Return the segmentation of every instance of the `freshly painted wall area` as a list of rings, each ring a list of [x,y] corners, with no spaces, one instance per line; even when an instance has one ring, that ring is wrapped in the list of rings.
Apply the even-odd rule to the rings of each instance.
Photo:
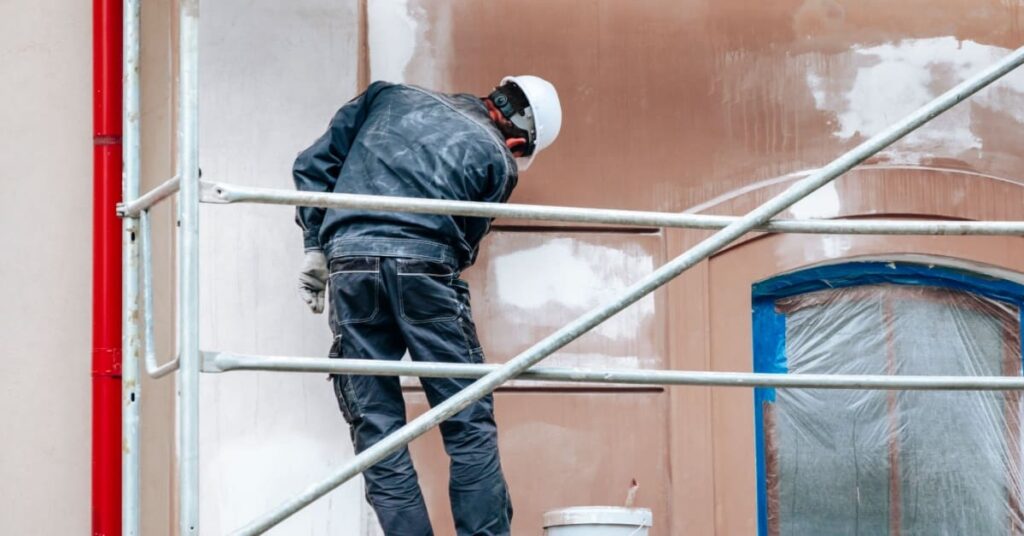
[[[292,188],[291,168],[295,155],[322,134],[335,110],[357,93],[358,26],[357,1],[303,0],[297,2],[220,0],[203,3],[201,36],[200,163],[204,178],[265,187]],[[201,521],[203,533],[225,535],[320,479],[351,456],[351,444],[330,383],[320,374],[233,373],[220,376],[204,375],[201,380]],[[206,206],[201,209],[201,344],[203,348],[267,354],[325,356],[331,341],[326,315],[313,316],[298,295],[296,278],[303,254],[301,232],[294,222],[294,208],[260,205]],[[363,508],[361,483],[353,482],[280,525],[273,534],[316,535],[357,534]]]

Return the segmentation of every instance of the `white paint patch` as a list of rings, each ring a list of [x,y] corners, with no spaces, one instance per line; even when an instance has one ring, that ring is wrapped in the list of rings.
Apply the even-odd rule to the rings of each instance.
[[[266,438],[235,436],[223,442],[213,456],[211,463],[222,482],[231,482],[231,488],[217,488],[216,503],[220,512],[220,528],[225,531],[242,526],[277,505],[267,497],[266,487],[268,482],[273,482],[278,489],[298,492],[313,482],[323,478],[333,467],[324,460],[337,460],[339,448],[314,434],[304,436],[292,433],[279,435],[270,440]],[[338,515],[327,501],[305,515],[297,516],[281,529],[282,534],[330,534],[332,523]]]
[[[443,62],[451,48],[451,21],[450,6],[444,3],[433,5],[429,14],[424,8],[409,0],[372,0],[367,3],[368,39],[370,75],[373,80],[382,80],[399,83],[412,83],[432,89],[443,89],[441,76],[450,68]],[[427,21],[435,21],[433,26]]]
[[[356,2],[331,0],[219,0],[204,7],[204,36],[201,69],[205,76],[200,118],[205,126],[200,148],[206,174],[256,186],[291,189],[289,173],[296,154],[319,135],[336,108],[357,92],[355,44],[358,40]],[[320,480],[353,457],[348,429],[341,417],[331,384],[321,375],[240,372],[229,375],[205,375],[201,378],[200,465],[201,526],[203,534],[227,534]],[[325,315],[312,315],[297,296],[293,282],[302,259],[301,240],[290,209],[249,206],[226,210],[202,206],[200,299],[201,347],[262,354],[325,356],[332,340]],[[360,535],[359,514],[364,502],[361,480],[343,486],[270,531],[277,536]],[[277,103],[260,114],[245,113],[268,102]],[[247,81],[240,92],[239,80]]]
[[[834,113],[837,119],[834,135],[844,141],[876,134],[946,90],[1006,55],[1008,49],[945,37],[904,40],[875,46],[852,48],[845,59],[856,72],[844,77],[842,67],[831,63],[811,62],[806,79],[818,109]],[[998,82],[996,87],[983,90],[967,104],[955,107],[907,137],[885,153],[895,164],[918,164],[924,158],[935,156],[955,157],[966,152],[982,149],[983,141],[971,129],[971,106],[995,109],[1024,124],[1024,74],[1011,74]]]
[[[831,259],[846,257],[852,248],[852,244],[847,236],[823,236],[821,239],[825,257]]]
[[[597,245],[569,238],[555,238],[539,246],[498,256],[492,261],[493,280],[502,307],[519,309],[521,322],[538,326],[543,315],[537,314],[545,309],[560,306],[575,312],[582,312],[609,301],[630,284],[653,271],[653,258],[639,247],[626,245],[621,249]],[[649,295],[601,325],[594,331],[612,339],[635,337],[639,325],[655,315],[654,297]]]
[[[409,65],[416,51],[419,22],[409,14],[408,0],[374,0],[367,2],[368,32],[368,42],[371,74],[374,79],[395,82],[405,82],[405,70]]]
[[[834,182],[830,182],[799,201],[790,207],[789,211],[794,218],[800,219],[823,218],[831,218],[838,217],[841,212],[841,204],[840,197]]]

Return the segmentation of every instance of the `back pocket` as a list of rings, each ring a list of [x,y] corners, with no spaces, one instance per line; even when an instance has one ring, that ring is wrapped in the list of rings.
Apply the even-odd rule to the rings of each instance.
[[[330,295],[332,303],[332,310],[336,315],[336,321],[341,325],[372,321],[376,317],[379,307],[379,257],[343,257],[330,261]]]
[[[451,285],[455,275],[451,267],[443,263],[419,260],[400,260],[398,266],[398,276],[400,311],[402,318],[411,323],[439,322],[456,320],[459,314],[459,304],[457,292]]]

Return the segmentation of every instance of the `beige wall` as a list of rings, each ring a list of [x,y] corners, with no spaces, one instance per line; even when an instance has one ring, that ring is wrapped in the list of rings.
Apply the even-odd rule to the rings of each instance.
[[[5,441],[0,450],[0,498],[4,503],[0,534],[88,534],[91,528],[90,502],[92,211],[92,6],[90,2],[13,0],[0,3],[0,56],[6,82],[0,86],[0,237],[2,289],[0,304],[0,404]],[[144,190],[170,175],[169,0],[146,1],[143,54]],[[144,383],[143,466],[144,534],[168,534],[170,527],[172,383]],[[154,245],[158,319],[170,318],[170,230],[174,222],[170,205],[154,211]],[[157,347],[165,357],[170,351],[168,326],[157,329]]]
[[[0,170],[4,300],[0,300],[3,386],[0,397],[5,435],[20,438],[0,448],[0,497],[13,515],[0,515],[0,534],[84,534],[90,531],[90,399],[92,195],[91,3],[55,1],[0,3],[0,54],[9,83],[0,87]],[[203,6],[203,171],[235,182],[290,187],[290,165],[295,153],[319,134],[334,109],[355,93],[357,3],[310,0],[302,10],[269,1],[253,10],[236,2]],[[351,448],[329,387],[319,376],[241,375],[234,379],[205,378],[203,445],[204,533],[224,533],[280,501],[350,455]],[[293,280],[302,247],[289,209],[227,208],[218,216],[204,210],[203,274],[211,286],[204,287],[204,346],[239,350],[320,354],[327,335],[323,317],[309,316],[295,293]],[[142,62],[143,192],[173,174],[173,93],[174,1],[156,0],[144,2]],[[174,525],[173,440],[173,380],[144,381],[142,387],[142,534],[170,534]],[[173,203],[154,209],[154,256],[158,351],[163,361],[172,353]],[[282,534],[352,533],[361,521],[361,490],[357,484],[277,529]],[[260,449],[241,449],[229,426],[240,406],[259,411],[262,403]],[[225,281],[249,281],[251,299],[260,287],[257,309]],[[307,409],[291,404],[306,392],[314,398]],[[299,413],[298,430],[277,426]],[[266,337],[252,338],[256,315]],[[248,247],[227,246],[243,232]],[[257,258],[292,260],[268,265]],[[246,25],[237,25],[238,13],[247,13]],[[51,208],[39,210],[45,195]],[[267,241],[252,240],[259,232]],[[239,78],[253,83],[239,87]]]
[[[89,2],[16,0],[0,2],[0,56],[5,82],[0,85],[0,247],[0,297],[0,428],[5,436],[0,452],[0,499],[4,504],[0,522],[0,534],[86,534],[90,527],[90,415],[92,146],[91,93],[91,6]]]
[[[145,0],[142,4],[142,38],[141,58],[142,192],[148,191],[174,174],[174,130],[172,52],[171,48],[175,10],[173,0]],[[170,535],[175,525],[173,465],[174,384],[172,377],[154,381],[144,374],[139,391],[141,402],[141,532],[145,535]],[[167,361],[173,352],[174,268],[173,230],[175,226],[176,207],[172,201],[160,205],[152,210],[153,238],[154,294],[156,348],[161,362]]]

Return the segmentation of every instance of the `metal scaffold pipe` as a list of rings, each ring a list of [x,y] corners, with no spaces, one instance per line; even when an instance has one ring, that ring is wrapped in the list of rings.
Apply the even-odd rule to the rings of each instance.
[[[122,312],[122,422],[121,427],[122,443],[121,450],[122,508],[121,533],[126,536],[137,536],[140,530],[140,416],[141,396],[139,368],[141,353],[141,340],[139,330],[139,263],[140,259],[139,222],[138,217],[124,217],[122,221],[123,234],[122,241]],[[139,0],[125,0],[123,6],[123,99],[122,103],[123,139],[122,165],[123,201],[132,202],[139,197],[141,166],[140,90],[140,22],[141,8]]]
[[[352,478],[476,401],[614,315],[726,246],[824,185],[1012,70],[1024,62],[1024,48],[1020,48],[993,65],[950,90],[888,128],[872,137],[824,167],[792,185],[783,192],[669,262],[627,289],[615,299],[586,313],[443,402],[432,408],[382,440],[361,452],[334,473],[240,530],[235,534],[252,535],[263,533],[320,497]]]
[[[199,92],[198,76],[199,16],[199,0],[179,0],[179,24],[178,157],[177,174],[180,178],[179,229],[179,307],[180,363],[177,378],[177,419],[178,447],[177,452],[179,499],[179,534],[192,536],[199,533],[199,373],[200,369],[199,342],[199,268],[198,264],[199,172],[198,158],[199,140],[198,122]]]
[[[144,210],[140,215],[140,237],[142,261],[142,285],[144,337],[144,358],[146,371],[153,379],[159,379],[178,369],[179,365],[178,356],[160,366],[155,348],[152,267],[151,234],[150,215],[148,210]]]
[[[209,203],[252,203],[309,206],[332,208],[444,214],[462,216],[544,221],[598,225],[701,229],[721,229],[740,220],[739,216],[730,216],[554,206],[494,203],[351,194],[305,192],[244,186],[215,182],[203,182],[202,200]],[[987,235],[1024,236],[1024,221],[954,221],[875,219],[809,220],[774,220],[755,227],[754,231],[813,234],[924,235]]]
[[[996,391],[1024,390],[1024,376],[927,376],[800,374],[784,374],[706,371],[623,369],[591,369],[556,367],[533,367],[515,378],[532,381],[638,385],[797,388],[877,390],[921,390]],[[204,356],[204,372],[222,372],[246,370],[366,375],[448,378],[479,378],[499,369],[501,365],[487,364],[483,365],[448,363],[388,361],[360,359],[260,356],[206,352]]]
[[[136,217],[146,210],[178,192],[180,188],[180,178],[176,176],[162,183],[148,192],[131,201],[126,201],[119,209],[120,214],[124,217]]]

